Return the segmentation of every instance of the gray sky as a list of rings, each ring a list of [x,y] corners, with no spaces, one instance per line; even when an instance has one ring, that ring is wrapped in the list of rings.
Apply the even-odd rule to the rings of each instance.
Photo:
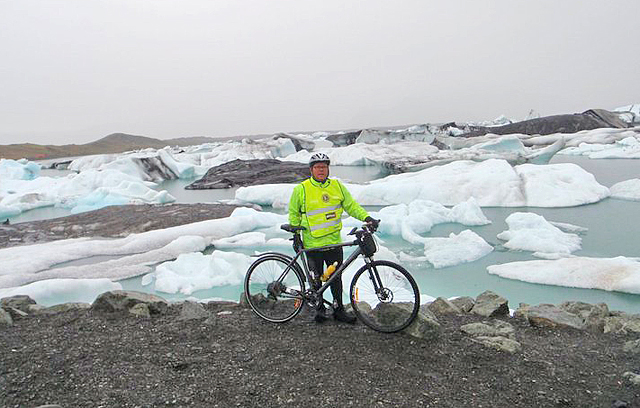
[[[116,131],[160,138],[188,136],[227,136],[303,130],[328,130],[434,122],[491,120],[502,114],[514,119],[524,119],[532,108],[542,115],[579,112],[591,108],[611,108],[640,102],[640,55],[638,51],[640,4],[639,0],[477,0],[417,1],[195,0],[0,0],[0,144],[29,142],[43,144],[87,143]]]

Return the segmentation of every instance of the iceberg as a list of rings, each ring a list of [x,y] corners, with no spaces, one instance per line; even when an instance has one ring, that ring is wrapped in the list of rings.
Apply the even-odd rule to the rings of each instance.
[[[410,243],[422,243],[424,239],[419,235],[430,231],[434,225],[445,223],[458,223],[469,226],[491,224],[490,220],[486,218],[474,198],[470,199],[449,209],[438,203],[425,200],[416,200],[408,204],[400,204],[386,207],[377,212],[371,213],[373,217],[381,220],[379,231],[384,234],[393,235],[398,235]]]
[[[542,216],[532,213],[517,212],[508,216],[506,220],[509,230],[502,232],[496,236],[502,240],[506,241],[503,245],[507,248],[514,250],[534,251],[534,256],[548,257],[555,256],[551,254],[567,255],[577,250],[581,249],[581,238],[576,234],[564,232],[559,228],[551,224]]]
[[[73,302],[91,303],[101,294],[108,291],[118,290],[122,290],[122,285],[105,278],[91,279],[53,279],[43,280],[18,287],[12,288],[0,289],[0,298],[21,295],[25,295],[30,297],[40,305],[45,306],[50,306],[62,303]]]
[[[614,184],[610,189],[612,198],[634,201],[640,201],[640,179],[637,178],[633,179],[627,180]]]
[[[424,257],[415,257],[402,253],[401,260],[418,261],[427,261],[433,265],[435,269],[458,265],[463,263],[472,262],[485,256],[493,251],[493,247],[478,235],[470,230],[465,230],[458,234],[451,233],[448,237],[421,238],[420,240],[424,246]]]
[[[544,165],[525,164],[512,167],[506,160],[490,159],[481,162],[467,161],[457,161],[445,165],[431,167],[417,172],[393,175],[364,184],[345,184],[355,199],[362,205],[372,205],[385,206],[404,203],[408,204],[416,200],[425,200],[432,201],[448,206],[454,206],[473,198],[481,206],[518,207],[524,206],[545,207],[568,207],[597,202],[609,196],[609,189],[597,183],[594,176],[575,164],[567,163]],[[286,184],[281,185],[272,184],[239,188],[234,197],[241,202],[283,208],[287,206],[294,185]]]
[[[488,273],[511,279],[534,283],[560,286],[625,292],[629,293],[640,294],[640,262],[635,259],[623,257],[607,258],[571,257],[554,260],[537,260],[506,263],[487,267]]]
[[[41,167],[39,164],[23,159],[18,160],[6,159],[0,159],[0,180],[12,179],[17,180],[32,180],[38,177],[40,172]]]
[[[636,133],[635,136],[626,137],[621,140],[617,140],[612,143],[607,144],[599,143],[582,143],[576,147],[570,147],[560,151],[559,154],[568,155],[577,155],[586,156],[592,159],[601,159],[620,158],[635,159],[640,158],[640,141],[637,139],[640,138],[640,134]]]
[[[215,286],[232,285],[237,285],[241,283],[248,268],[255,259],[243,254],[215,250],[211,255],[205,255],[199,252],[181,254],[175,261],[171,261],[160,264],[153,273],[144,276],[142,284],[149,284],[154,281],[154,290],[169,293],[180,293],[189,295],[198,290],[208,289]]]
[[[640,124],[640,104],[631,104],[614,109],[613,111],[620,113],[620,118],[627,123],[631,125]]]
[[[142,181],[134,176],[128,175],[117,170],[110,169],[98,170],[92,169],[58,178],[40,177],[30,180],[4,180],[0,185],[0,217],[17,214],[21,212],[41,207],[54,206],[70,209],[74,213],[96,209],[111,205],[146,203],[154,203],[161,204],[175,201],[175,198],[165,191],[157,191],[153,189],[157,184]]]
[[[277,214],[264,213],[248,208],[238,208],[228,217],[130,235],[126,238],[114,239],[72,239],[49,242],[40,244],[19,246],[0,249],[0,288],[15,287],[45,279],[68,278],[108,278],[114,280],[120,280],[149,273],[152,265],[177,258],[181,253],[201,251],[214,240],[232,236],[262,228],[266,228],[286,222],[286,216]],[[109,256],[111,259],[86,265],[78,265],[64,266],[65,263],[97,257]]]
[[[142,181],[148,181],[157,182],[170,179],[195,177],[196,173],[196,166],[190,163],[186,163],[176,160],[170,152],[168,147],[160,150],[148,149],[120,154],[110,154],[89,156],[81,157],[72,161],[68,169],[79,172],[84,172],[88,170],[116,170],[125,174],[136,178]]]

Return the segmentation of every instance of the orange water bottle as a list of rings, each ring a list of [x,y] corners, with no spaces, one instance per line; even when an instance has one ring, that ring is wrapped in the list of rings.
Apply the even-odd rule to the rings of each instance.
[[[324,282],[326,282],[331,276],[335,271],[337,267],[338,263],[337,261],[330,265],[329,265],[321,277],[321,281]]]

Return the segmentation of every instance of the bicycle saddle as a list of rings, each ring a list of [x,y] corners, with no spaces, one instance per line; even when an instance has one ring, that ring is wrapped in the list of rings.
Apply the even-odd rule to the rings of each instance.
[[[298,231],[305,230],[306,228],[302,226],[293,226],[289,224],[282,224],[280,228],[288,232],[294,233]]]

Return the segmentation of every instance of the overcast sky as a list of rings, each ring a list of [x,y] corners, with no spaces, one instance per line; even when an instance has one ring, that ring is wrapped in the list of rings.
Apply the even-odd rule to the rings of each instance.
[[[116,132],[163,138],[190,136],[227,136],[310,130],[328,130],[421,123],[491,120],[502,114],[520,121],[533,109],[541,115],[581,112],[592,107],[610,109],[640,102],[640,23],[640,0],[475,0],[419,1],[193,0],[0,0],[0,144],[29,142],[43,144],[86,143]]]

